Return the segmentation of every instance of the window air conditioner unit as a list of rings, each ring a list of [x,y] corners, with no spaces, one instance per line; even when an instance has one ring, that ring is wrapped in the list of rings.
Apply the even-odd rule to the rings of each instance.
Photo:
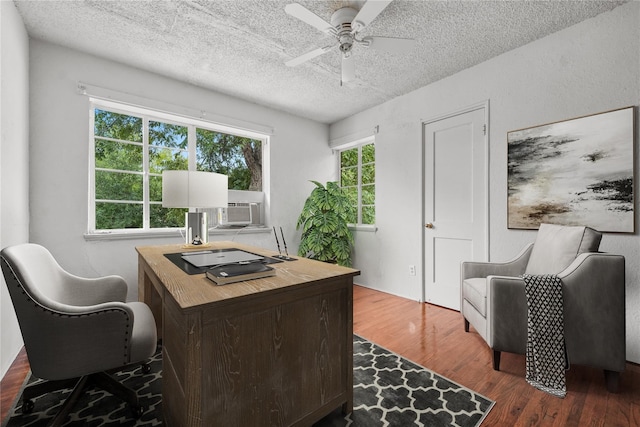
[[[218,211],[218,224],[222,225],[231,226],[261,225],[260,210],[260,203],[240,202],[229,202],[227,208],[220,208]]]

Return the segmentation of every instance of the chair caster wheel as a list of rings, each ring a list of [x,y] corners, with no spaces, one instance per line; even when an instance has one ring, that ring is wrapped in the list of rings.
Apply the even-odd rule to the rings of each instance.
[[[150,364],[146,363],[142,365],[141,366],[141,370],[143,374],[148,374],[151,370]]]
[[[29,400],[23,401],[22,408],[22,413],[27,414],[32,412],[34,408],[34,404],[32,400],[31,399],[27,399]]]

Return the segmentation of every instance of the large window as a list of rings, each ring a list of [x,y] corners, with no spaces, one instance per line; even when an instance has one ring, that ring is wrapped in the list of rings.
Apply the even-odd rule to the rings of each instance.
[[[371,142],[351,148],[340,151],[340,185],[347,194],[353,205],[355,207],[353,215],[348,221],[353,224],[360,224],[371,225],[375,224],[375,145]]]
[[[114,107],[111,103],[104,105],[99,102],[94,102],[91,109],[93,161],[90,187],[92,191],[90,203],[89,229],[93,231],[136,229],[146,230],[180,227],[184,225],[184,209],[162,207],[162,170],[195,170],[221,173],[229,176],[229,189],[262,192],[262,152],[266,136],[241,131],[237,132],[201,121],[128,107]]]

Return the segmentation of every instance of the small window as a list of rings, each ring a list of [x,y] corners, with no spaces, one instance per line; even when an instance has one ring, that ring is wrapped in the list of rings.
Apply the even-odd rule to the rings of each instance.
[[[371,225],[375,224],[375,147],[374,143],[370,142],[340,151],[340,184],[342,188],[346,193],[355,209],[353,215],[349,220],[350,223],[358,225]]]
[[[147,230],[183,227],[186,208],[162,208],[162,171],[167,170],[195,170],[221,173],[229,176],[229,189],[242,190],[261,193],[263,177],[262,159],[263,149],[267,136],[238,131],[237,134],[208,123],[191,119],[124,106],[104,105],[95,100],[92,105],[92,155],[93,172],[90,176],[91,199],[90,204],[89,229],[101,231],[135,229]]]

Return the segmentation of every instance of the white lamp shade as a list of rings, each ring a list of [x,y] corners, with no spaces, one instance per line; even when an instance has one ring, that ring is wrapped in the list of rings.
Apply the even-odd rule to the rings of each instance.
[[[187,208],[206,208],[227,207],[228,203],[228,176],[221,174],[209,172],[174,170],[163,171],[162,178],[162,207]]]

